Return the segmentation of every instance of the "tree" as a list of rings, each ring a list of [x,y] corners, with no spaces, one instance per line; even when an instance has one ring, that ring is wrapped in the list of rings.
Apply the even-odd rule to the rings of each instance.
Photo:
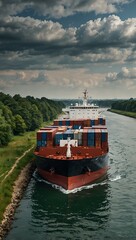
[[[11,141],[12,137],[12,131],[11,127],[6,121],[4,117],[0,116],[0,146],[7,145],[9,145],[7,144]]]
[[[31,108],[31,112],[32,120],[31,130],[34,130],[40,127],[43,121],[43,118],[41,113],[38,109],[38,108],[34,103]]]
[[[18,114],[16,116],[15,114],[15,118],[14,122],[15,120],[15,125],[14,134],[17,135],[23,134],[26,130],[26,126],[25,122],[22,117]]]

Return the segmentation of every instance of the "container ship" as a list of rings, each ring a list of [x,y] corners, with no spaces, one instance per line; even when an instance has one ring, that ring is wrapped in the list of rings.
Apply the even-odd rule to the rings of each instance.
[[[61,110],[65,113],[64,116],[54,121],[52,126],[48,126],[40,129],[37,133],[37,145],[34,154],[36,158],[36,164],[38,172],[45,180],[49,182],[57,185],[62,187],[66,190],[72,190],[95,182],[99,180],[106,175],[108,168],[108,133],[106,125],[106,120],[101,114],[100,110],[98,106],[94,104],[89,104],[88,102],[87,89],[83,93],[82,104],[76,103],[76,106],[72,105]]]

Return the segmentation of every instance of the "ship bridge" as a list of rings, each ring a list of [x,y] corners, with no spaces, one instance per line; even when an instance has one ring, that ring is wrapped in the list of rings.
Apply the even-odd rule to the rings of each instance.
[[[83,104],[78,104],[77,102],[75,106],[73,106],[73,105],[66,108],[64,108],[61,110],[65,113],[65,117],[71,119],[88,119],[86,118],[93,119],[98,118],[100,114],[99,113],[98,108],[100,108],[96,105],[92,104],[88,104],[87,101],[87,90],[86,90],[82,93],[84,93]]]

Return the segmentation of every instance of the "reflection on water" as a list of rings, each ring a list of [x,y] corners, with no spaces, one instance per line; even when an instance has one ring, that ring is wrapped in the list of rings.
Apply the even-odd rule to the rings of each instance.
[[[16,220],[13,224],[12,230],[6,239],[9,240],[15,240],[17,239],[22,240],[27,234],[27,240],[36,239],[55,239],[86,239],[86,236],[92,236],[95,231],[101,228],[104,229],[109,218],[110,206],[109,200],[110,198],[110,190],[108,184],[95,186],[94,188],[86,190],[72,194],[67,195],[53,188],[45,183],[34,181],[36,180],[32,179],[30,184],[22,201],[21,204],[17,210],[16,216]]]
[[[33,201],[32,210],[32,226],[39,226],[39,231],[41,228],[41,224],[45,223],[42,227],[42,232],[46,232],[46,234],[51,235],[57,236],[57,235],[61,237],[63,234],[65,229],[67,236],[67,232],[71,232],[73,234],[78,231],[82,233],[83,228],[86,228],[86,232],[93,231],[104,227],[104,226],[108,220],[109,212],[109,198],[107,198],[107,194],[109,194],[108,189],[108,185],[98,186],[93,189],[84,190],[80,192],[73,194],[66,195],[56,190],[49,186],[44,183],[40,183],[36,182],[32,197],[32,203]]]

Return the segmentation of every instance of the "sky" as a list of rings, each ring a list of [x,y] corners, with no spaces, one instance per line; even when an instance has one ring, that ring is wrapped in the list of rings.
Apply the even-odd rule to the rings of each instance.
[[[29,95],[40,98],[45,97],[52,99],[67,98],[77,98],[81,96],[84,89],[88,89],[88,96],[96,99],[127,98],[136,97],[136,0],[54,0],[0,0],[0,91],[12,95],[19,94],[24,97]]]

